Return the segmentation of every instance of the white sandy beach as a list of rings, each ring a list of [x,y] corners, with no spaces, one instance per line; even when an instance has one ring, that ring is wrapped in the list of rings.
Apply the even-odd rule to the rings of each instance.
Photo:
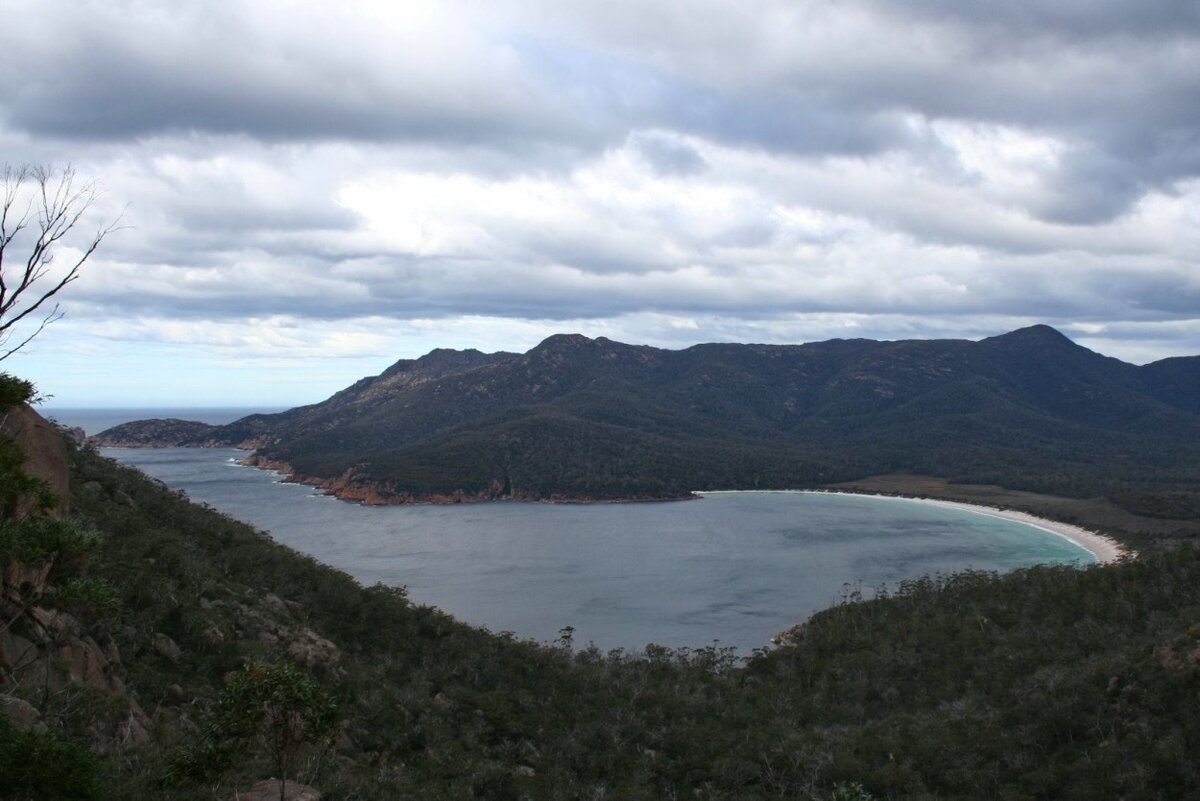
[[[1127,554],[1125,548],[1112,538],[1074,525],[1039,517],[1019,511],[968,503],[935,499],[818,490],[804,490],[808,493],[842,494],[912,502],[952,508],[992,517],[1018,522],[1054,534],[1067,540],[1088,552],[1101,564],[1114,563]]]
[[[838,490],[781,490],[809,494],[834,494],[894,501],[905,501],[952,508],[1020,523],[1048,532],[1065,539],[1092,555],[1099,564],[1115,563],[1126,556],[1134,556],[1114,539],[1078,526],[1035,516],[1024,512],[976,504],[927,498],[850,492]]]

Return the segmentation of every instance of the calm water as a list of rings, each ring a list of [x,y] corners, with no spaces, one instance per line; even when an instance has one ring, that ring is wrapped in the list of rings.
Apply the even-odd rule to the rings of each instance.
[[[912,577],[967,568],[1004,570],[1040,562],[1093,562],[1088,552],[1062,539],[1030,527],[980,515],[901,500],[788,493],[718,493],[697,501],[634,504],[560,505],[501,502],[455,506],[364,507],[317,495],[308,487],[278,483],[279,475],[234,464],[242,452],[231,449],[104,450],[107,455],[138,467],[188,495],[269,532],[278,541],[348,572],[361,582],[406,585],[414,601],[437,606],[466,621],[542,641],[554,640],[562,626],[575,626],[575,643],[638,649],[651,642],[671,646],[734,645],[745,655],[781,630],[838,601],[846,583],[870,588]]]

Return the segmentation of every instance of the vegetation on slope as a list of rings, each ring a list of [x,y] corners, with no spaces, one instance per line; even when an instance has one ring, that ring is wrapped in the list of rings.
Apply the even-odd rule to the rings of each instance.
[[[379,377],[364,379],[322,403],[189,433],[180,427],[173,440],[187,444],[232,444],[256,448],[260,457],[349,498],[376,502],[507,497],[585,499],[679,497],[695,490],[814,486],[891,473],[912,473],[1074,497],[1105,496],[1147,515],[1196,515],[1182,500],[1200,480],[1200,356],[1139,367],[1093,353],[1043,325],[976,342],[949,340],[890,342],[839,340],[795,346],[702,345],[674,352],[573,335],[554,336],[523,355],[444,351],[397,364]],[[163,440],[162,424],[137,423],[106,431],[102,441],[135,444]]]
[[[113,643],[124,693],[65,691],[43,701],[29,695],[56,740],[91,752],[97,788],[111,797],[222,798],[275,770],[271,755],[256,745],[205,766],[205,737],[228,707],[228,680],[251,665],[291,664],[331,697],[343,724],[330,746],[301,753],[295,776],[321,787],[327,799],[410,798],[846,798],[857,783],[872,798],[1185,798],[1200,791],[1193,755],[1200,743],[1200,552],[1188,543],[1143,554],[1137,562],[1102,568],[1034,568],[1003,576],[971,574],[906,582],[889,597],[863,602],[851,591],[844,604],[815,616],[792,634],[795,645],[756,655],[743,665],[723,649],[601,654],[569,639],[544,647],[477,630],[409,601],[401,589],[361,588],[346,576],[271,542],[269,538],[86,450],[73,452],[73,507],[78,523],[104,538],[85,574],[116,589],[116,606],[80,619],[81,635]],[[120,741],[113,736],[134,701],[143,712],[148,736]],[[1,729],[6,748],[25,747]]]

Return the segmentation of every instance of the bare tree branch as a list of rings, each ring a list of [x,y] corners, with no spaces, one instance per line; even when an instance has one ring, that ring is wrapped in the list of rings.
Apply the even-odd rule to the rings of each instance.
[[[63,314],[56,300],[47,313],[42,307],[79,276],[80,270],[108,235],[117,230],[120,219],[102,225],[79,248],[80,256],[62,270],[54,271],[52,265],[56,250],[81,224],[97,197],[96,185],[92,181],[77,186],[75,170],[69,166],[58,173],[48,167],[37,165],[17,168],[5,166],[3,199],[0,208],[0,349],[5,348],[16,332],[15,328],[28,319],[37,326],[14,346],[0,352],[0,362],[20,350]],[[28,248],[28,254],[21,263],[8,258],[10,250]]]

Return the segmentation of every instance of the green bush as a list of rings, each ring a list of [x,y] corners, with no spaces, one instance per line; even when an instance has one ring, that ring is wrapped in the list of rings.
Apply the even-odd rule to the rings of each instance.
[[[336,703],[326,690],[310,675],[297,666],[287,661],[270,662],[254,660],[229,675],[213,715],[206,729],[201,743],[184,754],[172,767],[175,775],[197,779],[222,773],[248,752],[266,757],[277,776],[291,780],[298,778],[300,758],[311,752],[321,756],[330,746],[341,725]]]
[[[76,577],[67,580],[53,593],[56,605],[87,621],[92,621],[111,617],[121,610],[120,594],[114,585],[103,578],[91,577]]]
[[[51,733],[19,732],[6,717],[0,714],[0,796],[25,801],[87,801],[104,797],[100,763],[88,753],[71,743]]]
[[[829,797],[829,801],[874,801],[874,796],[867,792],[861,784],[856,782],[838,784]]]
[[[35,386],[32,382],[18,378],[6,372],[0,372],[0,408],[21,403],[35,403],[39,400]]]
[[[68,521],[44,517],[35,517],[17,521],[0,521],[0,559],[35,564],[44,564],[50,561],[55,562],[50,580],[63,580],[77,574],[86,560],[98,550],[102,542],[102,537],[98,532],[78,526]]]

